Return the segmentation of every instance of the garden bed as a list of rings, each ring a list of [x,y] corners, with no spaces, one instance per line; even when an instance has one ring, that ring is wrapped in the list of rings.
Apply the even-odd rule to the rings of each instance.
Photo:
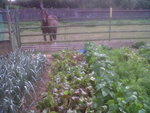
[[[64,50],[57,52],[52,55],[47,54],[46,57],[50,60],[48,61],[42,54],[31,52],[33,51],[23,52],[19,51],[11,54],[5,57],[0,57],[2,58],[0,67],[4,63],[8,69],[6,71],[5,75],[6,81],[0,86],[8,85],[8,83],[12,83],[8,90],[4,87],[6,92],[2,92],[1,97],[1,105],[1,110],[3,110],[5,103],[7,103],[6,110],[7,112],[14,113],[22,112],[23,113],[68,113],[98,113],[103,112],[114,113],[118,112],[131,113],[129,112],[138,113],[145,113],[150,112],[149,106],[150,106],[149,90],[150,78],[150,66],[149,62],[150,60],[149,56],[150,46],[142,43],[135,44],[134,47],[137,49],[125,48],[113,48],[106,46],[98,46],[93,43],[86,43],[83,50],[78,51],[74,50]],[[21,90],[14,89],[20,87],[19,82],[13,82],[15,81],[24,80]],[[13,98],[11,95],[18,94],[18,97]],[[4,73],[1,68],[1,77],[3,77]],[[16,101],[15,98],[19,97],[20,99]],[[1,79],[1,84],[5,80]],[[5,111],[0,111],[3,113]],[[24,73],[28,73],[27,75]],[[18,68],[20,71],[19,73]]]
[[[42,54],[34,52],[35,51],[25,51],[17,50],[15,51],[10,53],[5,56],[0,56],[0,112],[3,113],[17,113],[21,112],[23,106],[22,106],[25,102],[31,98],[31,96],[32,92],[35,96],[36,94],[34,87],[36,85],[37,81],[41,79],[41,74],[42,76],[44,69],[45,71],[45,66],[46,58]]]
[[[38,101],[37,108],[43,113],[96,113],[103,112],[114,113],[118,112],[131,113],[129,112],[138,113],[145,113],[150,111],[148,106],[150,105],[149,100],[150,100],[149,95],[150,71],[150,66],[147,57],[149,53],[141,48],[140,50],[134,51],[128,48],[114,49],[104,46],[97,46],[93,43],[89,43],[85,45],[86,52],[85,54],[81,54],[75,51],[64,50],[53,55],[54,60],[51,65],[50,82],[48,86],[48,89],[43,97],[43,100]],[[143,52],[145,53],[143,56]]]

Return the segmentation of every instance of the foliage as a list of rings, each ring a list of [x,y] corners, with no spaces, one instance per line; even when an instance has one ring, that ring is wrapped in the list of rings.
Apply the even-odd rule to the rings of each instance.
[[[30,91],[31,89],[34,93],[34,88],[33,83],[37,81],[37,80],[41,74],[43,69],[44,69],[44,64],[46,59],[43,55],[39,54],[36,54],[32,51],[24,51],[18,50],[14,52],[4,57],[5,56],[0,56],[0,113],[19,113],[18,108],[20,108],[22,103],[22,100],[25,95],[30,95]]]
[[[139,54],[143,57],[147,59],[150,64],[150,45],[148,43],[147,45],[141,46],[141,48],[139,50]]]
[[[95,74],[94,74],[96,85],[96,91],[94,99],[94,106],[97,110],[98,113],[101,112],[115,113],[118,112],[129,113],[133,112],[134,113],[138,113],[142,112],[143,113],[150,112],[148,107],[150,104],[148,101],[150,99],[149,96],[149,90],[150,77],[150,73],[149,69],[146,64],[145,59],[144,59],[140,57],[133,51],[129,49],[114,49],[112,50],[104,48],[101,46],[97,46],[93,44],[90,43],[86,45],[87,54],[86,52],[87,61],[90,66],[91,70],[93,70]]]
[[[145,43],[146,42],[136,42],[136,43],[132,45],[132,48],[138,49],[138,54],[143,57],[147,59],[150,64],[150,45]]]
[[[132,45],[132,48],[138,49],[146,44],[144,43],[146,42],[140,41],[142,42],[136,42],[136,43]]]
[[[108,0],[43,0],[44,4],[45,7],[56,8],[109,8],[110,5],[114,7],[115,8],[120,9],[118,8],[125,9],[149,9],[150,7],[150,1],[148,0],[110,0],[112,1]],[[39,7],[39,1],[41,0],[16,0],[18,2],[14,3],[16,2],[13,3],[24,7]]]
[[[60,112],[62,111],[66,113],[84,113],[82,112],[94,113],[92,109],[92,96],[94,91],[93,86],[94,85],[93,82],[95,78],[94,78],[88,69],[87,65],[85,62],[85,58],[83,55],[76,52],[66,50],[62,51],[62,52],[54,54],[54,60],[52,64],[52,71],[50,76],[51,80],[48,91],[43,101],[38,103],[37,108],[44,112],[44,111],[49,112]]]
[[[49,86],[49,88],[44,97],[42,101],[38,102],[37,108],[41,110],[41,112],[54,112],[58,113],[62,112],[69,113],[130,113],[146,113],[150,112],[149,105],[150,107],[150,85],[149,87],[150,81],[150,65],[146,61],[144,57],[139,56],[138,52],[132,50],[128,48],[114,49],[104,46],[98,46],[93,43],[86,43],[85,48],[86,52],[85,55],[72,51],[67,50],[57,53],[53,55],[54,61],[51,68],[52,68],[50,76],[51,80]]]

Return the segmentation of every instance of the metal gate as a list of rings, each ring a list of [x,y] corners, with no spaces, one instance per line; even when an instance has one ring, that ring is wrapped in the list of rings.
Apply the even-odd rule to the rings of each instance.
[[[18,41],[23,48],[31,48],[41,50],[49,50],[49,49],[53,50],[61,48],[61,49],[66,48],[77,48],[81,42],[89,41],[93,41],[116,40],[129,40],[146,39],[150,39],[150,31],[147,26],[150,26],[150,22],[146,23],[120,23],[114,22],[116,17],[115,16],[115,11],[113,14],[113,10],[110,8],[111,9],[103,12],[101,13],[105,13],[106,17],[103,20],[98,18],[94,18],[94,17],[91,19],[87,17],[87,20],[95,20],[101,22],[99,23],[94,23],[94,24],[89,22],[82,24],[73,24],[75,23],[67,24],[61,24],[67,22],[69,22],[68,19],[64,19],[64,20],[60,18],[59,20],[61,23],[59,26],[57,26],[58,30],[57,36],[58,36],[57,40],[52,42],[44,42],[42,33],[40,29],[41,27],[39,21],[36,21],[38,24],[35,25],[35,22],[30,19],[27,24],[29,25],[25,26],[20,26],[20,23],[27,23],[25,22],[20,22],[18,18],[16,22],[16,23],[18,27],[15,28],[18,28]],[[125,37],[126,34],[130,34],[129,33],[133,35],[136,34],[136,36],[134,37]],[[143,26],[146,28],[142,29],[134,29],[139,26]],[[121,29],[118,27],[122,26],[120,27],[128,26],[128,29]],[[117,37],[113,37],[115,33],[121,35]],[[70,18],[69,20],[71,21],[77,19],[75,18]],[[84,22],[83,18],[79,18],[78,21],[82,21],[81,20]],[[36,12],[38,14],[35,9],[31,9],[34,11],[34,16]],[[142,33],[143,35],[144,32],[146,35],[147,36],[143,37]],[[81,31],[81,30],[85,28],[88,30]],[[86,39],[85,39],[81,36],[85,35]],[[92,29],[96,28],[97,27],[96,31],[92,30]],[[147,18],[149,19],[150,16],[148,14]],[[78,39],[77,40],[73,37],[78,37]],[[141,36],[137,34],[141,32]],[[29,15],[25,15],[28,16],[25,18],[29,18]],[[133,11],[131,11],[130,14],[131,15]],[[97,37],[94,35],[98,34]],[[133,25],[135,27],[132,29]],[[126,17],[122,17],[121,19],[124,18]],[[131,19],[132,21],[132,18],[128,18]],[[75,28],[76,32],[74,30]],[[19,10],[18,13],[20,12]],[[17,14],[20,15],[22,14]],[[103,28],[105,29],[100,29]],[[91,34],[91,39],[90,37]]]

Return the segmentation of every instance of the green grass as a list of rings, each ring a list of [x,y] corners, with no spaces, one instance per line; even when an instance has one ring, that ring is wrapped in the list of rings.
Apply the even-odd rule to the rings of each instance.
[[[93,25],[102,24],[108,24],[109,22],[109,20],[99,20],[101,21],[95,20],[86,20],[84,21],[77,21],[69,22],[71,21],[65,22],[60,22],[60,25],[81,25],[88,24],[90,25],[95,24]],[[138,19],[136,20],[112,20],[112,24],[150,24],[150,19]],[[37,21],[39,22],[21,22],[20,25],[23,26],[36,25],[34,26],[42,25],[40,23],[42,22]]]
[[[142,24],[149,23],[150,25],[150,20],[148,19],[139,19],[135,20],[112,20],[112,24]],[[98,21],[95,20],[91,21],[85,21],[71,22],[64,22],[64,24],[71,24],[76,25],[80,24],[78,25],[87,24],[97,24],[95,25],[100,24],[108,24],[109,22],[109,20],[104,20],[100,21],[102,20]]]

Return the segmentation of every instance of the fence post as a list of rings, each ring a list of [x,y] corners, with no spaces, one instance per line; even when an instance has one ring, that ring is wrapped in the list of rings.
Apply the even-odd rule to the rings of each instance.
[[[13,36],[12,31],[13,33],[12,28],[12,24],[10,14],[10,9],[9,11],[8,6],[6,6],[6,11],[8,24],[9,36],[9,38],[11,45],[12,50],[14,51],[16,48],[15,39],[14,41]]]
[[[4,32],[4,26],[3,13],[1,11],[0,16],[0,32]],[[4,39],[4,37],[3,33],[0,33],[0,41],[3,41]]]
[[[18,46],[20,49],[21,45],[21,39],[20,34],[19,21],[19,12],[18,7],[15,11],[16,17],[16,28],[17,40]]]
[[[110,7],[109,14],[110,14],[109,17],[109,42],[111,39],[111,25],[112,13],[112,7]]]

